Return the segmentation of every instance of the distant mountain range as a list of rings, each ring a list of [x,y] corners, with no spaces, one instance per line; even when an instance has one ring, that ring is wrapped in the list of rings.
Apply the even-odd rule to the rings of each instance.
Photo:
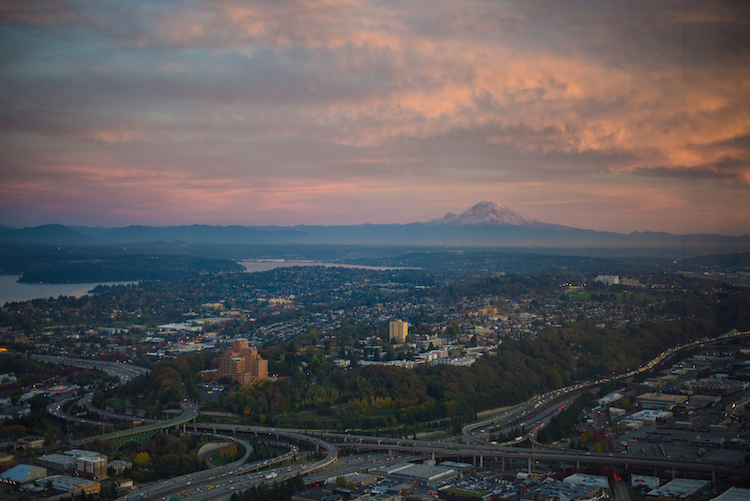
[[[682,251],[682,255],[696,255],[702,252],[719,253],[750,251],[750,236],[731,237],[714,234],[676,235],[667,233],[635,232],[627,235],[611,232],[588,230],[529,220],[496,202],[482,201],[458,215],[449,213],[442,217],[427,222],[404,224],[375,224],[327,226],[217,226],[201,225],[154,227],[148,226],[132,226],[117,228],[66,226],[54,224],[21,229],[0,227],[0,243],[60,245],[89,245],[167,243],[182,242],[189,244],[303,244],[378,245],[521,248],[555,248],[668,249]]]

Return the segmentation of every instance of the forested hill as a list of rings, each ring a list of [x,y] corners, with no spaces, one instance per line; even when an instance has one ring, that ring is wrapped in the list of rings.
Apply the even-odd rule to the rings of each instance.
[[[203,273],[234,272],[245,271],[242,266],[231,260],[150,251],[146,252],[110,248],[66,249],[55,252],[48,247],[28,246],[16,246],[12,249],[4,245],[0,264],[0,274],[13,275],[22,275],[18,282],[27,283],[80,283],[151,280],[173,280]]]
[[[303,427],[318,427],[331,419],[342,427],[373,430],[397,426],[418,427],[420,423],[448,419],[455,423],[471,422],[479,411],[520,403],[536,393],[638,366],[668,348],[683,343],[720,334],[723,329],[716,321],[715,312],[706,312],[708,316],[687,320],[666,322],[601,330],[586,322],[558,330],[551,328],[537,340],[513,340],[503,343],[494,353],[481,357],[470,368],[445,365],[425,366],[412,370],[387,366],[368,366],[335,372],[332,376],[332,385],[309,384],[301,377],[293,377],[250,387],[243,387],[228,396],[227,409],[241,413],[244,408],[251,419]],[[282,420],[282,415],[294,415],[306,409],[317,409],[316,419]],[[750,302],[745,297],[742,306],[749,312]]]
[[[332,372],[328,381],[314,382],[297,370],[276,381],[267,380],[258,384],[235,387],[224,399],[225,410],[235,413],[249,423],[307,428],[357,429],[380,433],[389,429],[398,435],[413,433],[431,422],[452,423],[455,427],[474,420],[479,411],[520,403],[535,394],[580,381],[595,379],[600,375],[627,370],[653,358],[668,348],[725,332],[728,324],[748,326],[750,319],[750,296],[731,298],[726,306],[739,314],[727,317],[712,307],[698,307],[696,318],[602,329],[587,321],[567,325],[561,329],[550,328],[537,339],[508,340],[492,352],[480,358],[470,367],[443,365],[423,366],[413,370],[390,366],[371,365]],[[211,357],[196,353],[174,361],[160,362],[150,376],[138,378],[118,391],[121,398],[137,398],[142,405],[157,402],[160,407],[178,406],[183,397],[181,380],[189,380],[188,391],[194,392],[195,371],[210,367]],[[301,359],[288,349],[304,342],[300,339],[262,352],[273,359],[275,367],[284,359],[292,366],[299,366]],[[353,329],[347,328],[329,335],[351,336]],[[690,306],[675,304],[674,308]]]

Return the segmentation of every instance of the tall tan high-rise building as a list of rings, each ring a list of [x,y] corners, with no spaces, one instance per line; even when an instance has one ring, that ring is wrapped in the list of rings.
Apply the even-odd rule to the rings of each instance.
[[[255,348],[250,348],[247,340],[235,340],[231,349],[227,349],[220,357],[219,364],[218,378],[227,376],[232,378],[232,380],[241,384],[250,384],[268,377],[268,362],[261,357]]]
[[[391,321],[389,325],[389,340],[394,340],[398,343],[405,343],[408,332],[408,323],[400,320]]]

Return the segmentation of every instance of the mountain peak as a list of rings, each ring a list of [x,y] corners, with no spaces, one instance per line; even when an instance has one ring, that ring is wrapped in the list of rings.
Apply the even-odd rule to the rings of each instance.
[[[529,221],[513,211],[496,202],[486,200],[479,202],[465,211],[457,215],[450,213],[450,212],[441,218],[430,221],[429,224],[437,225],[442,224],[458,226],[481,226],[490,225],[523,226],[540,224],[536,221]]]

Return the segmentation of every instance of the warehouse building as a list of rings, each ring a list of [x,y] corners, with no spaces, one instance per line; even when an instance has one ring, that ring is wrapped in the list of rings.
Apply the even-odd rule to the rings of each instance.
[[[565,483],[583,486],[598,488],[609,489],[609,479],[605,476],[592,475],[580,473],[576,473],[567,477],[563,480]]]
[[[87,495],[91,496],[100,494],[101,490],[101,484],[84,478],[61,475],[57,475],[43,478],[43,480],[37,481],[37,485],[45,485],[50,482],[52,488],[72,493],[75,496]]]
[[[640,421],[652,426],[670,419],[674,416],[672,412],[662,410],[646,409],[630,415],[627,419],[631,421]]]
[[[0,474],[0,482],[16,485],[31,482],[47,476],[47,471],[44,467],[22,464],[20,464]]]
[[[710,488],[711,482],[707,480],[675,479],[657,488],[650,491],[646,494],[646,499],[657,501],[691,501],[694,496],[703,492]]]
[[[456,478],[458,477],[458,473],[455,469],[442,466],[434,466],[410,463],[398,463],[398,464],[378,469],[375,473],[397,481],[415,483],[422,486],[429,486],[441,481]]]
[[[689,398],[685,395],[676,395],[661,393],[645,393],[635,398],[641,405],[643,409],[671,410],[676,405],[684,404]]]
[[[521,501],[591,501],[600,500],[608,498],[608,489],[602,487],[587,485],[580,485],[552,480],[548,480],[540,484],[535,485],[522,492],[520,497]]]

